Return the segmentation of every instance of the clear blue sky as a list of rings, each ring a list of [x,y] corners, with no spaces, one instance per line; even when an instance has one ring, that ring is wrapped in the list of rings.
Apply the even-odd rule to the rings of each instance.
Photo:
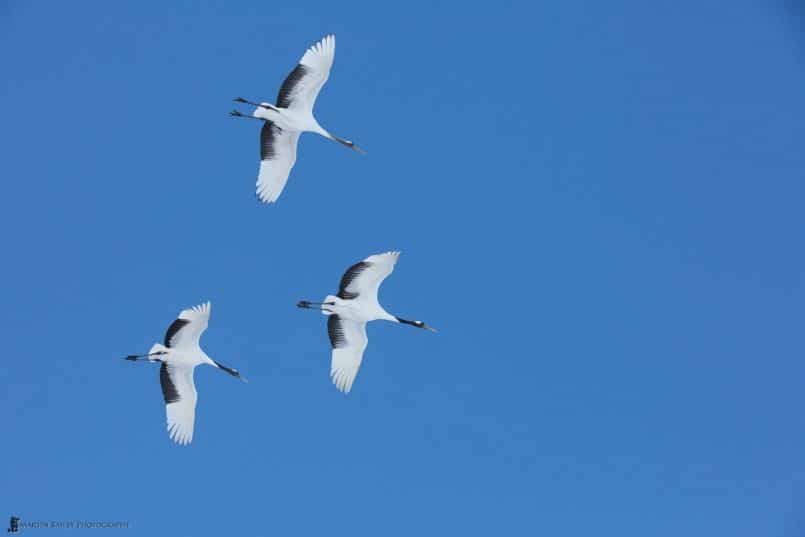
[[[805,357],[803,353],[805,152],[805,11],[784,2],[531,2],[518,5],[350,2],[11,2],[0,7],[0,139],[3,363],[0,522],[13,513],[26,520],[93,519],[130,521],[126,535],[290,535],[805,536]],[[270,100],[307,46],[330,31],[338,36],[337,61],[316,106],[320,123],[366,148],[364,157],[311,134],[301,138],[297,166],[277,206],[261,206],[254,197],[259,124],[227,118],[233,96]],[[370,345],[352,393],[347,398],[331,387],[325,319],[293,307],[299,298],[316,299],[334,291],[344,268],[370,254],[395,249],[404,253],[382,291],[388,310],[439,327],[438,335],[381,322],[369,326]],[[168,441],[157,367],[120,360],[157,342],[179,309],[210,299],[214,310],[202,344],[213,358],[240,369],[252,381],[245,385],[209,367],[196,371],[199,399],[194,443],[186,449]]]

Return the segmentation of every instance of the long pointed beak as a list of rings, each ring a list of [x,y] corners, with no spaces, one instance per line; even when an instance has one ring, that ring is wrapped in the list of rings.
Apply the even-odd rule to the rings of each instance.
[[[328,132],[332,139],[345,146],[356,151],[357,152],[363,155],[367,154],[365,150],[364,150],[358,146],[353,142],[332,134]]]
[[[432,327],[425,325],[424,324],[422,328],[423,328],[429,331],[436,333],[438,332],[438,330]]]
[[[228,373],[232,376],[244,382],[244,383],[248,383],[248,379],[242,375],[241,375],[239,371],[223,366],[224,367],[218,366],[222,369]]]
[[[240,374],[238,370],[228,367],[214,360],[211,360],[214,365],[220,369],[241,380],[244,382],[248,383],[248,380]]]

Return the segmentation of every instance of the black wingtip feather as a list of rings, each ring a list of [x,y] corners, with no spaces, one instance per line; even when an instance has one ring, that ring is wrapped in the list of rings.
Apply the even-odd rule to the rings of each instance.
[[[305,67],[301,64],[298,64],[285,80],[280,89],[277,100],[277,107],[282,108],[288,108],[292,102],[292,94],[296,86],[304,77],[307,71]]]
[[[191,322],[185,319],[176,319],[170,326],[167,331],[163,342],[164,346],[170,348],[173,337],[185,326]]]
[[[346,346],[347,342],[341,320],[337,314],[329,315],[327,325],[329,338],[331,343],[331,347],[335,349]]]
[[[163,362],[160,369],[160,382],[165,402],[167,404],[178,402],[180,398],[179,394],[170,376],[167,363]]]
[[[344,299],[353,299],[357,297],[358,293],[349,292],[346,289],[354,279],[358,277],[363,271],[371,266],[370,262],[361,261],[351,266],[344,274],[339,285],[338,297]]]

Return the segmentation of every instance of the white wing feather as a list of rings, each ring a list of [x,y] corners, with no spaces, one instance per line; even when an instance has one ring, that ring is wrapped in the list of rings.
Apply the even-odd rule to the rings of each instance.
[[[392,272],[401,252],[393,251],[380,254],[372,255],[350,268],[342,278],[339,293],[344,293],[357,295],[376,298],[380,285]]]
[[[278,128],[267,121],[261,134],[261,141],[262,147],[261,162],[256,187],[256,193],[259,199],[266,203],[271,203],[277,200],[284,188],[296,160],[297,148],[297,143],[300,135],[299,131]],[[266,153],[266,129],[272,129],[270,137],[271,151]]]
[[[339,319],[343,332],[344,345],[332,350],[331,373],[332,380],[337,389],[344,393],[349,393],[351,389],[361,364],[363,354],[368,342],[366,331],[366,323],[343,319]]]
[[[211,306],[210,301],[188,309],[182,310],[177,318],[189,322],[178,330],[172,337],[170,341],[170,347],[180,350],[190,350],[198,347],[200,338],[203,333],[207,328],[210,314]]]
[[[181,445],[189,444],[193,437],[195,412],[197,397],[193,376],[194,367],[187,365],[167,364],[168,372],[171,381],[179,397],[178,401],[166,404],[167,429],[171,440]]]
[[[321,89],[328,78],[334,60],[335,48],[335,35],[328,35],[308,49],[302,57],[297,67],[286,80],[283,84],[277,102],[278,106],[293,109],[312,111],[316,99]]]

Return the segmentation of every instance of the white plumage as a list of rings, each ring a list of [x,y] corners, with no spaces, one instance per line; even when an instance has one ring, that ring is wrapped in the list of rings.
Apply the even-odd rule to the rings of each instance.
[[[366,331],[366,321],[358,321],[344,318],[331,314],[328,320],[328,331],[331,341],[332,351],[330,375],[333,383],[340,392],[349,393],[359,370],[364,352],[368,343]],[[333,333],[339,334],[343,341],[343,345],[339,345],[338,340],[333,340]]]
[[[134,361],[139,360],[160,361],[160,383],[166,405],[167,428],[170,439],[181,445],[188,444],[192,441],[194,430],[195,409],[197,400],[197,394],[193,377],[195,366],[202,364],[208,364],[223,370],[245,381],[238,371],[227,367],[209,358],[200,347],[200,338],[208,325],[211,307],[210,302],[182,310],[167,330],[163,344],[154,344],[147,355],[129,355],[126,359]]]
[[[399,257],[400,252],[389,252],[370,256],[350,267],[341,278],[337,296],[328,295],[320,304],[301,300],[297,307],[312,309],[320,309],[324,315],[328,316],[327,327],[332,350],[331,373],[332,381],[338,390],[349,394],[362,361],[363,354],[367,345],[366,323],[375,320],[385,320],[406,324],[436,332],[421,321],[410,321],[390,314],[383,309],[378,300],[378,291],[381,284],[393,270]]]
[[[301,132],[314,132],[338,142],[359,152],[364,152],[352,142],[334,135],[321,127],[313,115],[313,108],[319,92],[329,77],[335,54],[335,35],[328,35],[308,49],[301,58],[299,63],[283,83],[278,95],[276,105],[264,102],[259,104],[238,97],[234,101],[256,105],[251,117],[236,111],[230,114],[237,117],[250,117],[264,121],[260,138],[260,150],[261,162],[256,187],[257,196],[262,202],[271,203],[277,200],[284,188],[296,160],[297,144]]]

